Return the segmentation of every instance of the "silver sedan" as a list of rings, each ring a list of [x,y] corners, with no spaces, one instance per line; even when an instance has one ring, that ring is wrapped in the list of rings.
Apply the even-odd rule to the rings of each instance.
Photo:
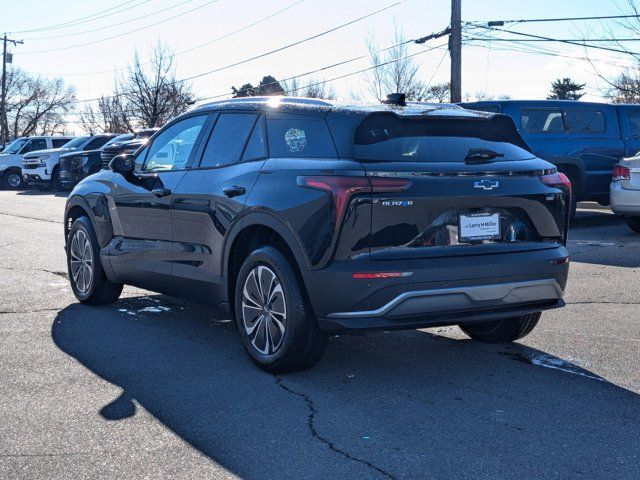
[[[613,177],[610,187],[611,210],[617,215],[624,216],[630,228],[636,232],[640,233],[640,155],[637,156],[624,159],[614,168]]]

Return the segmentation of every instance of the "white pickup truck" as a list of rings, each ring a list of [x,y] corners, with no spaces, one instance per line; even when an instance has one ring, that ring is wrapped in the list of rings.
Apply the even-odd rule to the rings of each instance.
[[[55,148],[37,151],[33,151],[23,156],[22,173],[22,179],[29,185],[34,185],[44,189],[52,189],[57,190],[59,187],[59,160],[61,155],[76,151],[80,151],[95,150],[100,148],[114,136],[110,134],[101,135],[85,136],[77,137],[72,139],[59,148]]]
[[[24,155],[33,151],[57,148],[61,147],[74,137],[64,136],[35,136],[31,137],[21,137],[16,139],[5,148],[0,155],[0,185],[6,188],[16,189],[22,187],[22,163]]]

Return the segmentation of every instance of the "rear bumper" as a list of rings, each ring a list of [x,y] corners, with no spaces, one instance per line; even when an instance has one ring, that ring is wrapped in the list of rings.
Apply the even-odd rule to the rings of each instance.
[[[437,258],[407,261],[354,261],[336,262],[329,268],[317,271],[304,272],[306,287],[320,325],[326,331],[360,330],[377,328],[394,329],[459,324],[518,315],[564,306],[562,299],[568,273],[568,263],[560,263],[569,257],[565,246],[536,251],[466,257]],[[352,275],[356,271],[378,272],[393,271],[412,272],[410,278],[365,280],[354,279]]]
[[[626,189],[622,187],[621,182],[612,182],[610,189],[611,210],[618,215],[640,215],[640,190],[634,189]]]

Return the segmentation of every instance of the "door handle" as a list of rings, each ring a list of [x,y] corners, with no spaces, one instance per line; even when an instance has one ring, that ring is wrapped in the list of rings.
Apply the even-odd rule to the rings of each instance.
[[[164,197],[169,195],[172,193],[170,189],[164,188],[156,188],[158,189],[153,189],[151,193],[152,193],[158,197]]]
[[[244,187],[238,186],[234,186],[230,187],[223,188],[223,192],[227,197],[231,198],[236,196],[243,195],[246,193],[246,189]]]

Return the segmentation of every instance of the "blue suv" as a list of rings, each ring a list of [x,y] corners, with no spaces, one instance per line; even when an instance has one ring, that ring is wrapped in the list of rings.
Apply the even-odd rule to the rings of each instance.
[[[609,189],[613,168],[621,158],[634,155],[640,151],[640,105],[617,105],[577,101],[535,100],[499,100],[466,103],[460,104],[466,108],[488,112],[508,114],[513,119],[521,135],[535,155],[556,165],[559,170],[568,176],[573,186],[574,202],[583,200],[596,201],[603,205],[609,205]]]

